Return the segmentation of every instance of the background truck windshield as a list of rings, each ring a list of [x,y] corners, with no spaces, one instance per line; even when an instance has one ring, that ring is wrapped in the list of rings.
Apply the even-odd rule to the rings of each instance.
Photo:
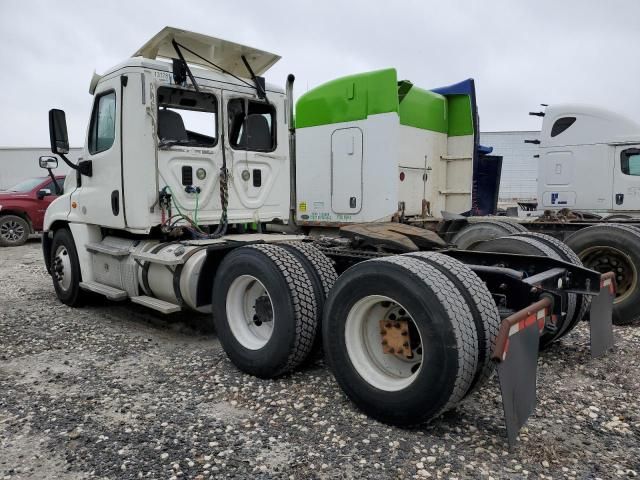
[[[28,192],[32,190],[46,179],[48,177],[39,177],[35,178],[31,178],[23,181],[7,189],[7,191],[14,192],[20,192],[24,193]]]

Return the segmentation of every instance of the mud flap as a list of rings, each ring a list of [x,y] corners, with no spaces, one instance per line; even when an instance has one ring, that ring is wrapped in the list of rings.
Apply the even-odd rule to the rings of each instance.
[[[613,301],[615,297],[615,278],[612,272],[601,275],[600,293],[592,299],[589,322],[590,324],[590,338],[591,354],[594,359],[603,355],[614,346],[614,340],[612,322]]]
[[[551,302],[550,298],[545,298],[503,320],[496,342],[496,346],[492,358],[499,363],[497,367],[502,398],[509,446],[514,447],[519,431],[533,412],[536,405],[536,382],[540,332],[544,329],[545,321],[549,314]]]

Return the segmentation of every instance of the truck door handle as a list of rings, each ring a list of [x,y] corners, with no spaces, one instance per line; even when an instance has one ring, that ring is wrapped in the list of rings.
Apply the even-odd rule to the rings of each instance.
[[[615,200],[617,205],[622,205],[624,201],[624,194],[620,193],[619,193],[615,195]]]
[[[119,190],[114,190],[111,194],[111,205],[114,216],[118,216],[119,212]]]

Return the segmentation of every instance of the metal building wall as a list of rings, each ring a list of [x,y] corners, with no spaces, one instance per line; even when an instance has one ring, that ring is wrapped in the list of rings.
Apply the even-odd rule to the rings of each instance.
[[[535,201],[537,189],[538,160],[533,156],[538,154],[538,145],[524,143],[524,139],[539,139],[540,131],[505,131],[503,132],[481,132],[480,137],[480,144],[494,148],[492,155],[498,155],[503,156],[503,163],[499,195],[499,203],[506,205],[514,205],[519,201]]]
[[[50,148],[44,147],[0,147],[0,190],[8,188],[25,179],[32,177],[37,177],[46,176],[47,172],[39,167],[38,160],[40,156],[52,154]],[[82,148],[71,148],[68,157],[71,161],[75,163],[82,152]],[[60,159],[58,168],[54,173],[61,174],[67,174],[70,168]]]

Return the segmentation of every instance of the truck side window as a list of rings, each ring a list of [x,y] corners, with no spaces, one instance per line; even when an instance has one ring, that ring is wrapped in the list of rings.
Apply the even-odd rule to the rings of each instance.
[[[550,137],[554,137],[564,132],[576,121],[576,117],[562,117],[554,122],[552,127]]]
[[[203,147],[214,147],[217,143],[217,119],[218,105],[216,96],[210,93],[194,92],[176,88],[166,87],[159,87],[158,92],[158,124],[157,129],[160,148],[167,148],[173,145],[181,145]]]
[[[90,154],[93,154],[108,150],[113,145],[115,137],[116,101],[116,93],[112,91],[96,97],[92,114],[88,145]]]
[[[238,98],[228,101],[228,109],[229,125],[228,129],[229,140],[231,147],[238,150],[261,151],[265,152],[272,151],[276,148],[275,112],[275,108],[272,104],[245,99]]]
[[[636,176],[640,176],[640,149],[633,148],[631,149],[627,149],[621,152],[621,169],[624,174],[629,175]]]

